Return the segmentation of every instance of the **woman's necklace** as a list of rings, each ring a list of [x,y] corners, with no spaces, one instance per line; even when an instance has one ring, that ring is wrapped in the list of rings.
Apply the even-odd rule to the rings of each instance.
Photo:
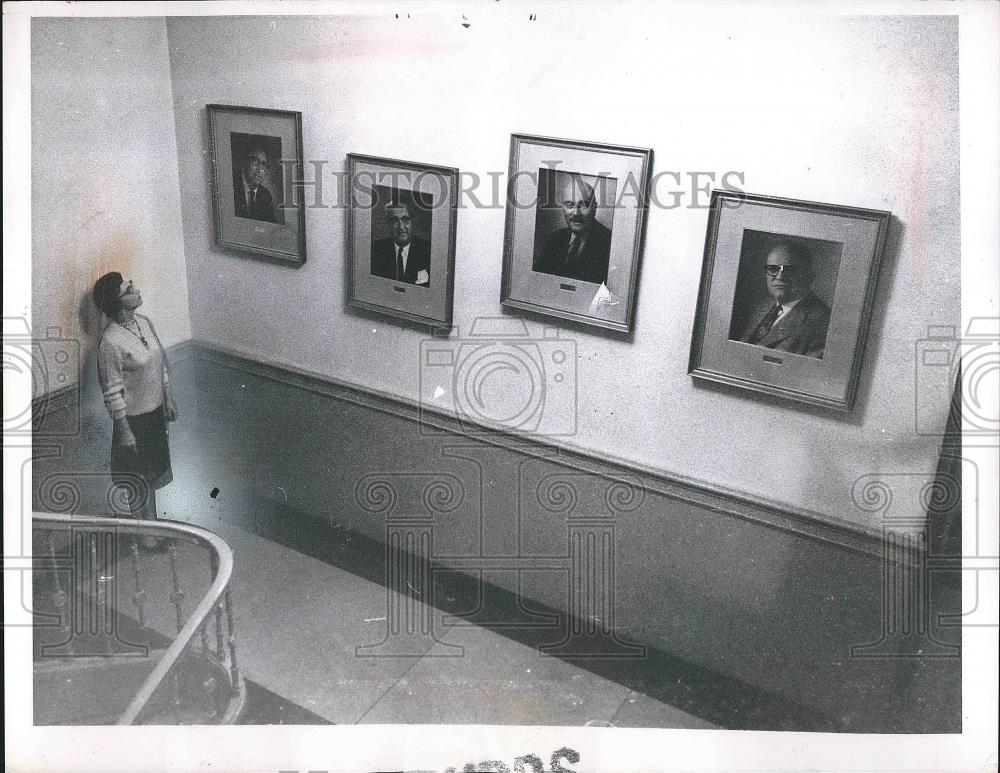
[[[136,336],[147,350],[150,348],[148,341],[142,333],[141,327],[139,324],[138,320],[133,318],[130,322],[135,325],[136,330],[133,330],[126,321],[120,322],[121,326],[133,335]]]

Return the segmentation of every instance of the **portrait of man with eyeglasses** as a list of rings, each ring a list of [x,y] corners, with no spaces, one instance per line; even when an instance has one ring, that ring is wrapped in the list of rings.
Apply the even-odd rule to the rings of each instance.
[[[789,240],[777,243],[768,250],[763,267],[767,296],[756,303],[749,312],[738,340],[753,345],[819,359],[823,358],[830,319],[830,308],[813,290],[816,274],[813,255],[809,247],[800,241]]]
[[[282,224],[284,223],[283,213],[275,205],[272,193],[265,183],[272,179],[271,172],[274,159],[280,157],[280,138],[264,137],[232,133],[233,183],[235,213],[237,217]],[[277,154],[269,146],[278,144]]]

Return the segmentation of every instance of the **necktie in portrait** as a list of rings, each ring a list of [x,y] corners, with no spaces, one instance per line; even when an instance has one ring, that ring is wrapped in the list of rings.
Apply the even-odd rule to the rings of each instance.
[[[762,340],[772,328],[781,312],[781,305],[776,302],[769,312],[761,321],[750,337],[749,343],[755,344]]]
[[[581,243],[581,239],[574,236],[571,240],[567,253],[567,262],[570,262],[576,259],[579,255]]]

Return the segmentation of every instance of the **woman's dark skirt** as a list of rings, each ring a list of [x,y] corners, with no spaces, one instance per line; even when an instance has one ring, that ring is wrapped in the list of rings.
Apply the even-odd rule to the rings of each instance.
[[[126,417],[130,428],[136,439],[136,448],[133,453],[122,448],[116,431],[113,435],[111,457],[111,471],[113,483],[134,491],[142,499],[143,488],[158,489],[173,481],[169,451],[167,427],[163,406],[156,409],[144,414]]]

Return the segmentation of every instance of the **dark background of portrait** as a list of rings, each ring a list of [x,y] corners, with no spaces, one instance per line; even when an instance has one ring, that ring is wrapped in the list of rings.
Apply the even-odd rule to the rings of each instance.
[[[560,198],[561,187],[570,176],[577,176],[594,188],[598,206],[595,219],[609,229],[613,231],[614,205],[617,193],[617,179],[610,177],[599,177],[543,167],[538,170],[538,183],[534,240],[534,255],[542,249],[548,236],[555,231],[567,227]]]
[[[743,238],[729,333],[729,340],[739,340],[750,322],[749,317],[753,308],[762,298],[770,297],[767,289],[765,268],[767,256],[771,249],[779,243],[795,243],[805,245],[810,250],[815,278],[812,284],[813,293],[831,307],[835,293],[843,245],[837,242],[797,237],[745,229]]]
[[[378,240],[392,237],[392,232],[386,220],[385,207],[389,202],[395,199],[408,206],[412,221],[411,239],[415,237],[431,242],[432,224],[433,197],[428,193],[377,185],[373,185],[373,209],[371,235],[372,249]]]
[[[253,147],[260,146],[265,150],[269,165],[263,184],[271,193],[274,204],[274,222],[281,225],[285,225],[285,218],[284,211],[281,207],[285,200],[281,161],[282,157],[282,143],[280,137],[247,134],[235,132],[230,132],[233,164],[233,178],[238,179],[242,172],[243,164]]]

